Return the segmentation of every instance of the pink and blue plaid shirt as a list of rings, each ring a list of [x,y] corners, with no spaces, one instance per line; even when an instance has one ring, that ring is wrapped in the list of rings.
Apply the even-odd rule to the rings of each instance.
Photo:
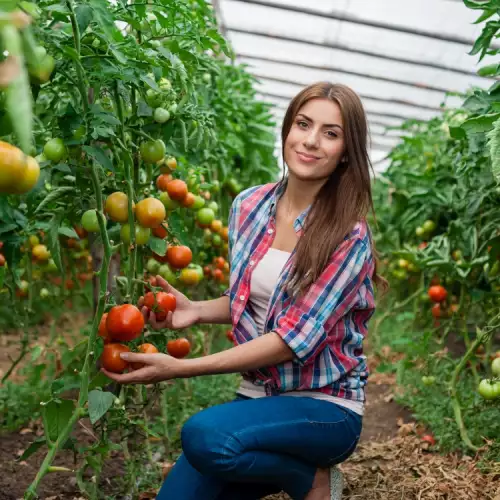
[[[302,390],[315,391],[364,403],[365,398],[364,389],[369,373],[363,349],[363,340],[367,333],[367,323],[374,311],[374,293],[372,283],[374,268],[369,229],[365,221],[357,223],[353,230],[335,250],[322,274],[306,293],[294,299],[288,293],[283,286],[291,270],[295,252],[291,254],[281,273],[269,303],[265,325],[265,332],[276,332],[295,354],[294,360],[274,366],[243,374],[244,378],[265,387],[267,395],[277,395],[283,392]],[[239,194],[233,202],[229,222],[230,278],[229,297],[235,344],[241,344],[258,337],[259,331],[250,311],[249,300],[252,271],[272,245],[275,233],[276,204],[284,189],[283,182],[250,188]],[[300,238],[308,209],[295,220],[294,229]]]

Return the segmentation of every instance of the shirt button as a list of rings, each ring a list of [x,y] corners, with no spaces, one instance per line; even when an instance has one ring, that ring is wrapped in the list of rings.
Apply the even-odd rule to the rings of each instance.
[[[272,229],[268,229],[267,233],[268,231],[268,234],[273,234],[274,230]]]
[[[245,300],[245,296],[244,295],[240,295],[240,297],[239,297],[241,301],[244,301]]]

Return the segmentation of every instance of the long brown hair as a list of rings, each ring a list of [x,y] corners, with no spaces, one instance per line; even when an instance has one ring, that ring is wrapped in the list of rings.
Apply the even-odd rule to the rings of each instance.
[[[344,157],[317,194],[306,220],[303,235],[299,238],[296,249],[295,262],[288,283],[293,293],[303,293],[317,280],[327,265],[333,252],[359,221],[365,219],[370,210],[375,214],[372,197],[370,173],[373,169],[367,152],[368,129],[365,111],[358,95],[351,89],[345,85],[320,82],[307,86],[291,101],[284,118],[282,129],[282,154],[285,162],[285,143],[298,112],[309,100],[317,98],[326,98],[337,104],[340,108],[344,124],[345,152]],[[387,283],[376,271],[377,265],[376,251],[372,241],[372,246],[375,268],[373,279],[378,288],[385,290]]]

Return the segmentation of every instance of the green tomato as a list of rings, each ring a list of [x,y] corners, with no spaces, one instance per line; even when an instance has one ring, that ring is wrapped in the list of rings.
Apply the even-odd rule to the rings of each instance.
[[[417,227],[415,231],[416,236],[420,238],[423,238],[426,234],[426,233],[423,227]]]
[[[234,178],[230,178],[226,181],[226,185],[229,191],[232,195],[237,195],[242,189],[241,184]]]
[[[66,156],[67,152],[66,148],[62,139],[58,138],[52,138],[44,145],[43,153],[47,159],[55,163],[59,162]]]
[[[396,269],[392,271],[392,273],[393,277],[401,281],[407,279],[408,276],[406,270],[404,269]]]
[[[495,358],[493,361],[491,366],[492,372],[496,377],[500,377],[500,358]]]
[[[42,288],[39,293],[41,298],[43,299],[49,297],[50,293],[48,289],[46,288]]]
[[[212,201],[208,203],[207,208],[211,209],[215,213],[217,213],[219,211],[219,207],[217,203],[214,201]]]
[[[500,261],[496,260],[491,268],[488,273],[488,276],[491,278],[495,277],[499,274],[500,270]]]
[[[431,221],[430,219],[425,221],[422,227],[427,234],[433,233],[436,229],[436,224],[432,219]]]
[[[164,205],[166,210],[168,211],[172,211],[179,207],[179,203],[176,201],[171,199],[167,192],[161,192],[159,195],[159,199],[163,204]]]
[[[161,46],[161,42],[158,40],[152,39],[154,40],[150,40],[150,45],[154,48],[159,48]]]
[[[195,201],[191,208],[193,210],[199,210],[205,206],[205,202],[206,203],[204,198],[198,195],[195,195]]]
[[[154,120],[158,123],[162,124],[166,122],[170,119],[170,112],[164,108],[160,107],[159,107],[155,109],[153,116]]]
[[[204,82],[208,84],[211,83],[212,78],[210,73],[204,73],[202,78]]]
[[[76,140],[81,140],[86,134],[86,129],[84,125],[80,125],[73,133],[73,138]]]
[[[169,108],[171,115],[175,115],[178,109],[178,105],[175,103],[173,103]]]
[[[100,231],[99,223],[98,222],[98,218],[96,210],[88,210],[82,215],[81,222],[82,227],[89,233],[95,233]]]
[[[161,277],[165,279],[169,284],[174,285],[176,284],[177,280],[177,276],[167,264],[165,264],[160,266],[158,273]]]
[[[215,194],[220,192],[220,182],[217,180],[213,180],[212,183],[212,187],[211,185],[210,191]]]
[[[424,385],[429,386],[433,385],[435,382],[435,377],[433,376],[422,376],[422,383],[423,381]]]
[[[145,228],[135,223],[135,240],[136,245],[141,246],[145,245],[148,242],[151,235],[151,231],[149,228]],[[127,245],[131,243],[131,234],[130,225],[127,223],[122,225],[120,232],[121,240]]]
[[[158,261],[153,258],[150,258],[147,262],[146,267],[147,271],[152,274],[154,275],[158,274],[160,269],[161,265]]]
[[[162,105],[163,101],[163,95],[160,93],[152,89],[148,89],[146,93],[146,95],[145,99],[148,105],[153,108],[156,108]]]
[[[488,400],[492,400],[500,397],[500,382],[493,382],[487,379],[482,379],[478,387],[478,392],[484,399]]]
[[[165,92],[171,90],[172,86],[171,81],[166,78],[161,78],[159,84],[160,89]]]
[[[463,255],[461,250],[457,249],[452,252],[452,256],[453,260],[458,261],[462,259]]]
[[[162,140],[158,139],[159,140],[149,141],[143,142],[140,146],[140,153],[142,158],[144,162],[149,163],[156,163],[161,160],[165,156],[166,152],[166,146]]]
[[[220,247],[221,246],[223,242],[221,236],[218,234],[213,234],[212,237],[212,245],[216,247]]]
[[[210,208],[202,208],[196,212],[196,218],[200,224],[208,226],[209,225],[210,225],[215,218],[215,214],[213,210]]]
[[[58,270],[57,265],[56,265],[54,260],[52,258],[47,262],[46,269],[49,272],[57,271]]]

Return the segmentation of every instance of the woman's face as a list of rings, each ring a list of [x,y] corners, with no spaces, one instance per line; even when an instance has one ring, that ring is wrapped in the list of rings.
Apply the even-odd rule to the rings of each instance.
[[[302,180],[313,181],[326,180],[344,157],[345,147],[344,126],[339,106],[327,98],[316,98],[307,102],[299,111],[295,118],[285,143],[284,154],[290,175]]]

